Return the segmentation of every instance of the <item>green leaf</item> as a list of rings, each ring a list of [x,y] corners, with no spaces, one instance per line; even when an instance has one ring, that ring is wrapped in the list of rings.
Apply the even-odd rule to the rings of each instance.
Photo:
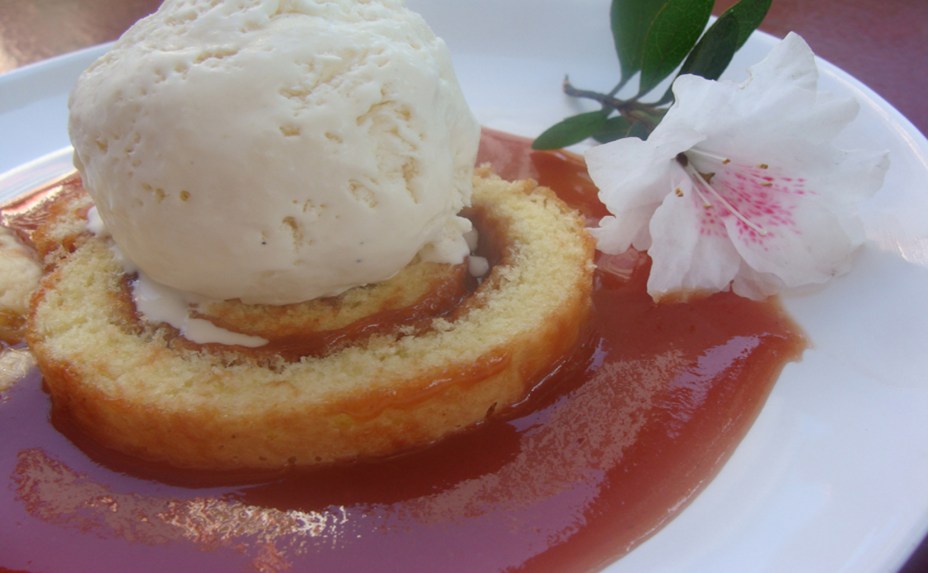
[[[594,111],[579,114],[567,118],[547,129],[533,141],[532,148],[538,150],[557,149],[578,143],[591,136],[603,127],[608,117],[608,112],[600,111]]]
[[[757,29],[765,17],[771,5],[772,0],[742,0],[727,10],[720,18],[721,19],[730,14],[735,16],[738,20],[739,28],[738,39],[736,43],[736,50],[740,48],[748,39],[755,29]]]
[[[646,33],[664,2],[653,0],[612,0],[610,8],[610,22],[615,48],[621,67],[621,82],[625,82],[641,69]]]
[[[686,74],[697,75],[712,80],[718,79],[728,66],[734,54],[737,50],[737,42],[739,34],[739,23],[736,15],[727,12],[710,27],[690,53],[678,72],[677,77]],[[672,85],[655,105],[662,105],[673,101]]]
[[[771,0],[742,0],[721,15],[702,37],[687,57],[677,75],[692,74],[713,80],[718,79],[728,66],[734,55],[763,20],[771,4]],[[661,105],[671,102],[674,97],[669,87],[667,91],[655,105]],[[741,18],[747,18],[746,24]]]
[[[703,36],[683,63],[678,75],[689,74],[698,75],[711,80],[718,79],[728,66],[738,47],[740,24],[738,16],[734,13],[728,11],[715,22]]]
[[[641,139],[646,139],[649,131],[647,127],[643,123],[635,121],[630,121],[626,118],[622,116],[617,116],[607,119],[601,129],[591,136],[599,143],[604,143],[628,137],[637,137]]]
[[[645,33],[645,40],[642,56],[639,95],[646,94],[667,77],[678,67],[697,42],[708,22],[714,0],[652,0],[662,5]]]

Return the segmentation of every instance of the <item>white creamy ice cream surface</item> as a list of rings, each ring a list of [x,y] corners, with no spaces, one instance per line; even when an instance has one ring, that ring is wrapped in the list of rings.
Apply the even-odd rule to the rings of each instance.
[[[276,305],[338,294],[352,287],[387,279],[419,254],[435,261],[459,263],[469,252],[462,235],[471,225],[456,214],[469,203],[479,128],[460,92],[445,44],[435,37],[423,20],[396,0],[300,0],[167,0],[158,12],[138,23],[80,77],[70,99],[70,132],[77,164],[104,224],[124,254],[149,277],[168,286],[208,297]]]

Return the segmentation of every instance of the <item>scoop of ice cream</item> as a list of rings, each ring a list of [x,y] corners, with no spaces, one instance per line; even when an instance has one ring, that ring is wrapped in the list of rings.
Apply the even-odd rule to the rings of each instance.
[[[134,25],[108,53],[82,74],[71,95],[69,128],[77,166],[105,225],[124,254],[150,278],[174,288],[216,298],[239,298],[247,302],[281,304],[338,294],[348,288],[387,279],[419,254],[432,260],[460,263],[469,251],[462,236],[470,224],[456,214],[469,203],[479,129],[460,92],[447,49],[420,17],[395,0],[241,0],[235,1],[167,0],[156,13]]]

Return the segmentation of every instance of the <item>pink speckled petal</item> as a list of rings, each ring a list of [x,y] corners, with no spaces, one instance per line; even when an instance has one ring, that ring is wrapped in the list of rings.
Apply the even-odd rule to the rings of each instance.
[[[653,243],[649,253],[653,261],[647,288],[650,295],[656,300],[686,291],[709,292],[727,290],[739,267],[741,258],[726,235],[723,227],[710,228],[703,225],[704,209],[702,201],[694,191],[691,183],[682,173],[682,169],[677,168],[678,175],[683,181],[677,182],[683,196],[669,193],[651,221],[650,227]]]
[[[808,284],[820,284],[848,270],[853,252],[864,242],[863,228],[856,211],[856,203],[851,199],[869,196],[879,187],[888,162],[885,156],[850,154],[833,170],[841,174],[829,180],[823,180],[812,170],[808,171],[809,178],[800,180],[775,178],[770,192],[779,196],[777,216],[757,216],[757,221],[768,232],[764,235],[757,234],[732,217],[725,220],[733,244],[749,267],[759,273],[776,275],[783,286],[791,288]],[[842,190],[848,197],[841,196]]]
[[[837,98],[816,91],[817,72],[813,53],[800,37],[791,33],[761,62],[752,67],[748,79],[740,84],[683,75],[673,84],[676,101],[646,142],[629,138],[590,150],[587,154],[588,167],[605,205],[614,216],[605,218],[594,232],[601,251],[619,253],[631,246],[648,250],[653,262],[648,288],[655,300],[679,291],[721,291],[730,288],[741,295],[759,299],[787,288],[821,283],[847,270],[853,252],[865,239],[856,206],[880,188],[889,163],[884,154],[839,151],[830,140],[855,117],[859,105],[851,98]]]

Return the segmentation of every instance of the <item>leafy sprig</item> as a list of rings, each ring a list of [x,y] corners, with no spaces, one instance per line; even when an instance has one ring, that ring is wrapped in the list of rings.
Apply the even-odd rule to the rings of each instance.
[[[548,128],[533,143],[534,149],[557,149],[577,143],[591,137],[601,143],[629,136],[645,139],[661,120],[673,101],[673,93],[669,88],[650,102],[643,101],[666,79],[676,71],[676,75],[692,74],[715,80],[724,72],[736,52],[760,24],[768,11],[772,0],[742,0],[727,10],[707,28],[715,0],[612,0],[610,11],[611,30],[620,68],[620,78],[611,92],[603,93],[577,88],[565,77],[562,90],[569,96],[595,101],[600,104],[600,109],[571,116]],[[636,77],[638,81],[638,89],[632,97],[622,99],[616,96]]]

